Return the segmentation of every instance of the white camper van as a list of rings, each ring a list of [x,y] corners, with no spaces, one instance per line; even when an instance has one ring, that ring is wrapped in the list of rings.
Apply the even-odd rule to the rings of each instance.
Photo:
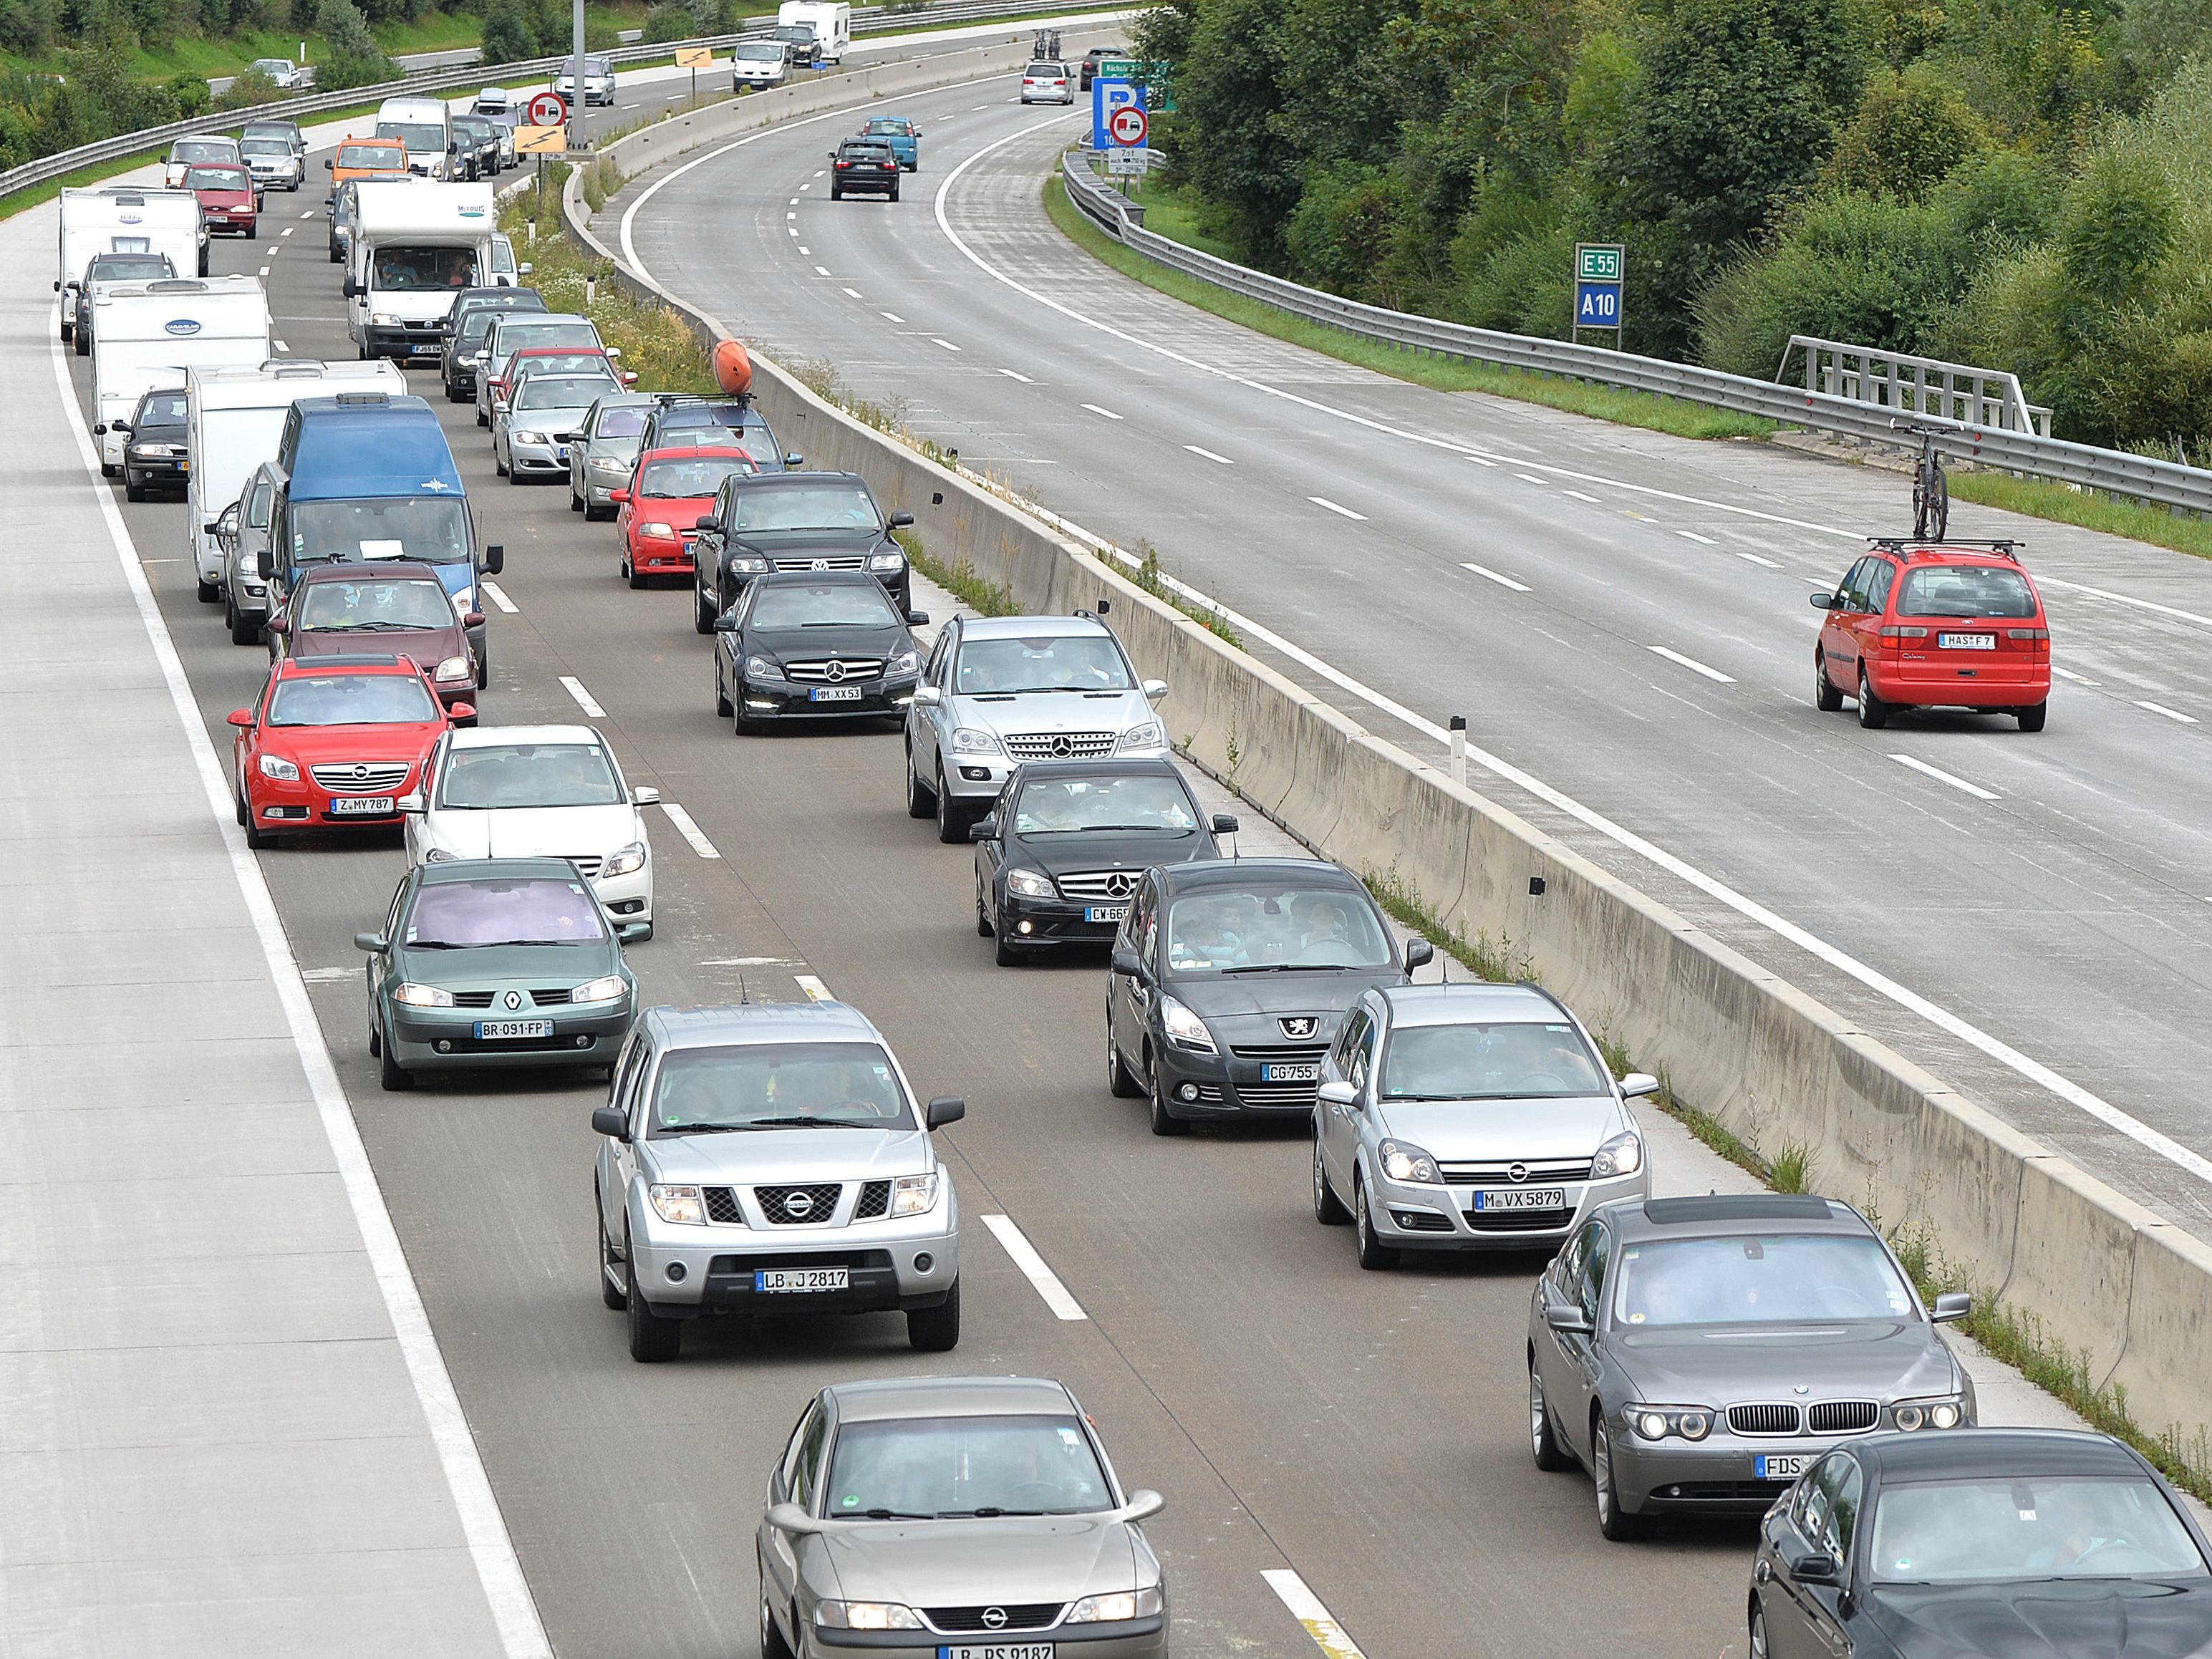
[[[187,401],[187,553],[197,574],[198,598],[204,603],[225,597],[234,637],[244,616],[252,616],[256,629],[266,615],[265,597],[225,591],[225,551],[213,531],[216,521],[236,499],[257,465],[276,457],[286,418],[295,400],[351,390],[406,391],[404,375],[389,362],[327,363],[307,360],[276,359],[247,367],[189,368],[185,377]]]
[[[817,43],[816,61],[839,64],[851,40],[851,6],[843,0],[784,0],[778,11],[778,29],[796,26],[812,28]]]
[[[454,134],[449,108],[444,100],[434,97],[398,97],[386,100],[379,107],[375,137],[399,138],[404,146],[410,171],[441,181],[457,176]]]
[[[59,204],[59,261],[54,286],[61,296],[60,334],[64,341],[74,337],[78,291],[87,267],[96,253],[125,252],[167,256],[176,274],[205,274],[208,241],[197,195],[190,191],[111,188],[63,190]]]
[[[95,422],[103,474],[112,477],[121,466],[129,418],[141,393],[155,387],[184,386],[190,368],[256,366],[270,356],[270,324],[266,295],[257,277],[240,275],[210,278],[182,278],[103,285],[95,298],[93,325]]]
[[[444,343],[443,321],[457,292],[469,286],[489,285],[496,221],[494,188],[489,183],[434,185],[364,179],[355,183],[356,211],[343,289],[349,306],[349,326],[363,358],[436,359]]]

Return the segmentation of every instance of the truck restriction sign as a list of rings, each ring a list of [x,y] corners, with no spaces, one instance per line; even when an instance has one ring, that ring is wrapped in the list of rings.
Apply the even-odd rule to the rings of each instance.
[[[566,102],[552,91],[543,91],[534,95],[526,107],[529,125],[548,127],[564,125],[567,114]]]
[[[1146,145],[1148,131],[1148,118],[1144,109],[1133,104],[1124,104],[1114,111],[1108,123],[1109,135],[1114,143],[1126,148]]]

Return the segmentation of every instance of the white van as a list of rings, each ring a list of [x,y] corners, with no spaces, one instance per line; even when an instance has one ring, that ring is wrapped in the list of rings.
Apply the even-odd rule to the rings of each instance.
[[[209,278],[179,278],[102,286],[94,301],[93,363],[95,404],[94,432],[100,441],[102,473],[112,477],[120,470],[129,419],[139,396],[151,388],[184,386],[187,370],[195,367],[247,367],[260,364],[270,356],[270,322],[266,295],[257,277],[239,275]]]
[[[343,292],[349,304],[349,328],[364,357],[435,358],[444,348],[443,322],[457,292],[470,286],[490,285],[496,224],[494,187],[489,183],[423,185],[405,181],[362,179],[355,183],[356,208]]]
[[[435,179],[447,180],[458,176],[456,143],[449,107],[443,100],[433,97],[399,97],[386,100],[379,107],[375,137],[397,137],[404,143],[410,171]]]
[[[65,341],[73,338],[78,291],[87,267],[96,253],[131,252],[167,256],[176,273],[205,275],[209,238],[194,191],[109,187],[100,189],[64,189],[59,200],[59,259],[54,289],[61,296],[60,336]]]
[[[192,367],[184,377],[187,400],[187,555],[197,574],[198,598],[204,603],[226,596],[234,612],[249,608],[240,602],[253,596],[221,593],[225,554],[214,532],[214,523],[238,495],[258,464],[276,459],[289,407],[300,398],[349,390],[380,389],[397,394],[405,392],[404,377],[388,362],[325,363],[309,360],[275,359],[246,367]]]
[[[797,26],[812,28],[817,45],[816,60],[838,64],[851,40],[851,6],[843,0],[784,0],[778,11],[778,28]]]

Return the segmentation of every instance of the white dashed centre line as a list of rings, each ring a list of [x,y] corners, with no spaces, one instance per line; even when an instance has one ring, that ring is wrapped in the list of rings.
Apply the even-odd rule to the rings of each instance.
[[[1662,646],[1654,645],[1647,647],[1652,653],[1717,683],[1735,684],[1734,678],[1695,659]]]
[[[831,274],[827,268],[817,264],[814,268],[817,275],[826,277]]]
[[[270,273],[270,267],[265,264],[259,267],[258,273],[260,276],[266,277]]]
[[[799,203],[799,198],[795,194],[793,198],[789,198],[791,205],[795,207]]]
[[[1911,756],[1903,754],[1892,754],[1889,757],[1901,765],[1979,799],[1995,800],[2000,798],[1997,794]]]
[[[1533,591],[1528,586],[1481,565],[1470,562],[1462,562],[1461,568],[1514,592],[1525,593]]]
[[[2100,587],[2045,576],[2040,578],[2042,585],[2088,593],[2113,601],[2207,627],[2212,627],[2212,617],[2136,598]]]
[[[997,371],[1003,375],[1015,380],[1023,384],[1036,384],[1032,378],[1010,368],[1002,367]]]
[[[1468,454],[1465,459],[1474,464],[1495,469],[1500,463],[1484,457]]]
[[[708,860],[719,860],[721,855],[684,808],[677,804],[664,801],[659,804],[663,812],[699,856]]]
[[[823,178],[826,174],[826,170],[818,170],[813,177],[816,179]]]
[[[1188,452],[1220,465],[1231,465],[1235,463],[1229,458],[1194,444],[1183,446]]]
[[[313,212],[311,210],[307,212],[303,212],[301,216],[303,221],[312,219],[314,216]]]
[[[797,251],[803,256],[811,257],[811,249],[802,244]],[[795,235],[797,232],[792,233]]]
[[[1674,532],[1681,537],[1703,545],[1711,546],[1719,544],[1716,539],[1692,531],[1678,529]]]
[[[863,297],[859,291],[849,287],[844,287],[842,291],[848,296],[857,300]]]
[[[272,343],[276,350],[281,354],[289,354],[290,349],[288,343],[281,339],[272,339]]]
[[[963,349],[957,344],[941,337],[932,337],[934,343],[951,352],[960,352]]]
[[[1295,1570],[1263,1570],[1261,1577],[1330,1659],[1365,1659],[1360,1650]]]
[[[272,245],[265,249],[264,257],[276,257],[281,251],[281,244]]]
[[[1784,568],[1778,562],[1753,553],[1741,550],[1735,550],[1735,556],[1747,561],[1771,569],[1780,569]]]
[[[492,601],[495,606],[504,614],[519,614],[519,607],[513,603],[496,583],[486,579],[479,583],[481,589]]]
[[[897,314],[885,311],[879,313],[885,319],[896,324],[903,325],[906,319]]]
[[[981,1218],[1021,1272],[1027,1277],[1053,1313],[1063,1322],[1085,1321],[1087,1315],[1012,1218],[1003,1214],[984,1214]]]
[[[2053,672],[2061,678],[2073,683],[2086,686],[2098,686],[2100,683],[2074,672],[2054,665]]]
[[[787,211],[787,221],[795,221],[798,216],[795,211]]]
[[[2135,700],[2135,706],[2178,722],[2190,724],[2200,724],[2197,718],[2160,703],[2147,700]]]
[[[795,238],[800,234],[795,226],[788,226],[787,230],[788,234]]]
[[[559,682],[586,715],[594,718],[603,718],[605,713],[580,681],[573,676],[560,676]]]
[[[1310,502],[1342,517],[1357,521],[1365,521],[1367,516],[1323,497],[1314,495],[1307,498]]]
[[[1516,472],[1514,476],[1522,480],[1540,487],[1550,487],[1550,480],[1524,473]]]
[[[1562,492],[1573,498],[1594,504],[1601,504],[1601,498],[1575,489],[1566,489]]]
[[[1092,404],[1086,403],[1079,405],[1084,409],[1107,419],[1119,421],[1124,418],[1120,415],[1102,406]]]
[[[810,1000],[820,1002],[835,1000],[833,994],[819,977],[812,975],[802,974],[794,975],[796,983]]]
[[[286,227],[280,233],[281,237],[289,237],[295,233],[296,227]]]

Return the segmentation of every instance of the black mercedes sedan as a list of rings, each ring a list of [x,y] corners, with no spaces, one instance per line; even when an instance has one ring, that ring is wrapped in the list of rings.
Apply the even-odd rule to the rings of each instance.
[[[863,571],[767,574],[751,581],[715,623],[715,702],[717,713],[730,719],[739,735],[759,732],[765,724],[791,719],[900,717],[911,699],[921,670],[921,653],[908,629],[927,624],[927,613],[900,610],[878,579]]]
[[[724,482],[711,508],[696,521],[695,600],[700,632],[713,631],[716,617],[732,609],[743,589],[758,576],[781,572],[810,573],[866,572],[881,583],[902,613],[910,602],[911,580],[904,552],[892,532],[914,523],[911,513],[883,514],[865,480],[854,472],[792,471],[735,476]],[[654,447],[655,435],[649,427],[646,445]]]
[[[2212,1548],[2174,1492],[2142,1456],[2104,1434],[2049,1430],[1969,1430],[1945,1435],[1883,1433],[1837,1447],[1808,1469],[1764,1520],[1748,1595],[1749,1649],[1754,1659],[1850,1655],[1855,1659],[2182,1659],[2212,1650]]]
[[[1130,896],[1147,867],[1220,857],[1217,836],[1237,830],[1234,816],[1203,814],[1182,773],[1170,760],[1109,758],[1027,763],[1012,771],[988,815],[969,829],[975,849],[976,932],[996,941],[996,962],[1010,967],[1055,947],[1109,945],[1127,914]]]
[[[1139,882],[1115,943],[1106,1000],[1106,1051],[1109,1089],[1120,1097],[1150,1097],[1152,1130],[1160,1135],[1181,1134],[1194,1119],[1274,1119],[1304,1122],[1314,1110],[1322,1066],[1348,1009],[1369,987],[1402,984],[1434,954],[1428,940],[1411,939],[1401,959],[1382,911],[1357,877],[1340,866],[1319,860],[1224,860],[1154,867]]]

